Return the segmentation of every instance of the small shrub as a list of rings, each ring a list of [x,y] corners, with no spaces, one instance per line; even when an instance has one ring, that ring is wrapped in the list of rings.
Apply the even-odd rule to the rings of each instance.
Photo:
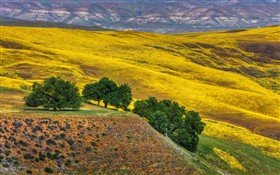
[[[54,160],[54,156],[49,152],[47,152],[47,158],[52,159],[50,160]]]
[[[4,158],[4,156],[0,155],[0,161],[1,163]]]
[[[45,172],[51,174],[53,174],[53,170],[50,168],[48,167],[44,169]]]
[[[42,147],[42,146],[36,143],[35,146],[38,147]]]
[[[91,142],[91,145],[94,147],[98,145],[94,142]]]
[[[37,154],[38,153],[36,149],[32,149],[32,153],[35,154]]]
[[[33,157],[32,155],[27,153],[28,154],[24,154],[23,158],[24,156],[24,159],[34,159],[34,155]]]
[[[65,156],[62,155],[57,158],[59,159],[65,159]]]
[[[52,151],[51,150],[49,147],[45,147],[45,151],[48,152]]]
[[[15,163],[13,164],[17,166],[18,164],[19,166],[19,162],[16,160],[15,159],[13,163]]]
[[[2,164],[2,167],[7,168],[9,168],[9,165],[7,164]]]
[[[5,155],[8,156],[12,153],[11,152],[10,150],[5,150]]]
[[[9,140],[15,143],[16,145],[16,140],[12,135],[10,138],[9,136]],[[15,133],[17,132],[15,131],[14,131]]]
[[[60,133],[60,138],[63,139],[67,136],[63,133],[61,135]]]
[[[134,138],[133,137],[133,136],[126,136],[129,140]]]
[[[29,144],[25,142],[22,140],[21,140],[17,143],[20,145],[25,146],[23,147],[28,147]]]
[[[64,163],[64,165],[70,167],[71,165],[71,160],[69,159],[65,161],[67,162]]]
[[[39,153],[39,158],[42,162],[46,157],[46,155],[40,152]]]
[[[10,158],[6,158],[5,161],[9,163],[13,162],[12,161],[12,159]]]
[[[51,125],[50,125],[47,127],[51,130],[54,130],[55,126]]]
[[[45,140],[45,137],[44,136],[40,136],[39,139],[40,141]]]
[[[86,147],[86,152],[89,152],[93,149],[91,147]]]
[[[4,148],[10,149],[11,148],[10,144],[6,141],[4,145],[6,147]]]
[[[32,171],[31,170],[27,170],[26,173],[28,174],[32,174]]]
[[[60,152],[57,150],[55,150],[55,154],[53,154],[53,157],[54,159],[58,159],[59,157]]]
[[[60,130],[65,132],[66,130],[66,128],[65,127],[61,127]]]
[[[63,133],[59,135],[57,135],[53,138],[56,140],[63,139],[67,136]]]
[[[65,148],[65,143],[62,143],[58,146],[60,146],[60,148]]]
[[[22,125],[22,123],[17,121],[15,121],[15,123],[14,121],[12,125],[16,128],[23,126]]]
[[[56,142],[52,139],[48,139],[47,141],[46,139],[46,144],[49,145],[56,145]]]
[[[70,129],[71,125],[70,127],[70,124],[66,123],[66,124],[65,128],[68,129]]]
[[[40,131],[42,132],[42,127],[40,126],[35,126],[32,130],[33,133],[37,133],[35,132]]]
[[[74,144],[74,140],[70,139],[68,141],[67,139],[67,143],[70,145],[73,145]]]

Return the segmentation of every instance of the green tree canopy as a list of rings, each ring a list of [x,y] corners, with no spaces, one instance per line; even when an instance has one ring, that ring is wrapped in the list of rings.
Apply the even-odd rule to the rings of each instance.
[[[25,100],[25,102],[26,106],[33,107],[35,107],[42,106],[45,102],[44,94],[42,90],[42,85],[36,82],[32,84],[32,90],[33,92],[29,94],[29,95],[24,98]]]
[[[83,95],[84,100],[88,101],[89,100],[94,100],[98,102],[98,106],[99,105],[101,100],[102,100],[102,94],[98,83],[93,83],[95,84],[89,84],[85,85],[85,86],[82,93]]]
[[[151,97],[145,100],[137,101],[136,100],[133,112],[143,117],[147,118],[150,124],[157,130],[161,133],[169,137],[174,141],[187,149],[191,151],[196,151],[199,138],[199,134],[201,134],[204,128],[204,124],[201,119],[198,113],[193,111],[186,111],[184,106],[181,106],[176,102],[169,100],[158,101],[155,97]]]
[[[128,110],[128,106],[129,106],[132,100],[132,92],[130,87],[126,84],[121,84],[123,85],[120,85],[116,93],[116,98],[118,102],[116,107],[119,107],[125,110]]]
[[[96,83],[88,84],[85,87],[82,93],[85,100],[94,100],[98,102],[98,106],[100,101],[104,102],[105,107],[109,106],[107,105],[109,104],[118,108],[123,108],[121,109],[127,110],[128,107],[132,100],[132,95],[131,88],[127,85],[125,84],[118,86],[116,82],[113,81],[108,78],[104,77],[97,82]]]
[[[32,87],[32,92],[26,97],[25,98],[25,102],[26,106],[33,107],[43,106],[45,108],[57,110],[61,110],[70,108],[73,109],[79,109],[81,106],[81,98],[79,94],[78,87],[69,81],[64,80],[60,78],[54,77],[52,77],[45,80],[40,84],[38,83],[34,83]]]
[[[117,86],[116,82],[113,81],[108,78],[105,77],[99,80],[101,81],[98,82],[100,89],[100,91],[102,95],[102,99],[106,108],[107,108],[108,103],[109,104],[113,104],[117,102],[114,102],[117,100],[115,96],[116,96],[115,92],[118,90],[118,86]]]

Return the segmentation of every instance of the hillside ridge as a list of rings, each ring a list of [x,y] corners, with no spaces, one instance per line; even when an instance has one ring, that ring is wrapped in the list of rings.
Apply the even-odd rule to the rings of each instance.
[[[270,1],[266,0],[237,0],[207,1],[203,0],[193,1],[183,1],[179,0],[167,1],[145,1],[141,0],[133,1],[128,0],[124,1],[76,1],[64,0],[63,2],[59,1],[45,0],[44,1],[34,0],[30,1],[22,0],[3,1],[1,8],[1,16],[4,16],[34,21],[38,20],[42,21],[59,22],[70,24],[89,26],[98,26],[118,30],[127,30],[150,31],[161,33],[178,33],[190,31],[200,31],[256,27],[280,24],[279,13],[279,0],[274,0]]]
[[[1,105],[1,109],[6,109],[0,113],[0,141],[4,144],[0,144],[0,174],[24,174],[28,173],[41,174],[52,171],[56,174],[79,173],[93,174],[98,173],[118,174],[122,173],[129,174],[140,174],[144,173],[165,174],[175,173],[180,174],[239,174],[259,174],[268,173],[272,175],[280,174],[278,167],[280,154],[275,141],[259,136],[258,138],[253,134],[238,127],[216,121],[207,121],[206,132],[200,136],[200,140],[197,152],[192,154],[174,143],[168,138],[160,134],[145,121],[138,116],[127,112],[121,112],[103,108],[99,106],[85,104],[80,111],[51,111],[39,109],[27,110],[23,105],[23,97],[28,94],[19,90],[0,88],[0,97]],[[250,143],[244,144],[242,140],[236,140],[245,131],[247,139],[257,144]],[[216,153],[217,150],[222,151],[231,160],[235,158],[235,162],[229,161],[222,156]],[[226,133],[214,127],[218,123],[220,129],[225,129],[220,126],[228,126]],[[235,166],[236,161],[242,168]],[[271,151],[269,154],[263,151]]]

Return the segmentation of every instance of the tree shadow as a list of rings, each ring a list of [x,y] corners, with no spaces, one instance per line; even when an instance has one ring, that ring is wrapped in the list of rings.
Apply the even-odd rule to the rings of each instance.
[[[41,112],[39,111],[46,112],[70,112],[81,111],[83,110],[77,109],[64,109],[58,110],[43,108],[25,108],[22,110],[27,111],[34,111]]]

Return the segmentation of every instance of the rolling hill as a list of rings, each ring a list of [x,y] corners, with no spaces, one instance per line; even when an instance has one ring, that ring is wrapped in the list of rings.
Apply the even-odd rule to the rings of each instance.
[[[52,171],[55,174],[131,174],[192,174],[196,175],[201,174],[253,174],[251,175],[268,173],[272,175],[279,174],[279,160],[276,155],[269,156],[264,153],[256,146],[251,146],[241,142],[204,134],[200,135],[200,141],[195,158],[190,153],[177,145],[167,138],[161,135],[138,116],[125,112],[121,112],[91,105],[85,104],[83,108],[79,111],[64,111],[26,110],[23,105],[23,97],[27,94],[25,91],[5,88],[0,88],[0,102],[2,110],[0,116],[0,174],[45,174]],[[247,135],[251,140],[258,139],[266,139],[260,136],[257,138],[244,129],[226,124],[229,131],[236,131],[231,136],[238,135],[241,131],[245,131]],[[265,149],[270,149],[273,153],[277,153],[277,146],[274,148],[263,145]],[[278,143],[267,139],[265,141],[272,145]],[[211,132],[212,128],[207,129]]]
[[[85,84],[106,76],[120,83],[126,83],[131,86],[136,99],[142,99],[152,96],[162,99],[168,98],[177,101],[186,106],[187,110],[195,110],[199,112],[207,124],[199,146],[199,159],[192,161],[189,165],[199,172],[216,172],[221,169],[232,174],[262,174],[270,171],[270,175],[280,173],[276,168],[280,159],[279,144],[280,135],[279,128],[279,65],[280,43],[279,39],[280,30],[279,26],[262,28],[199,33],[191,33],[172,35],[167,35],[129,31],[89,31],[51,28],[17,27],[1,26],[1,86],[7,89],[30,90],[30,85],[35,81],[40,81],[52,75],[60,76],[73,81],[82,89]],[[18,116],[22,115],[26,116],[26,111],[22,113],[22,95],[15,93],[9,94],[10,90],[1,90],[2,114],[6,117],[11,115]],[[237,159],[243,168],[231,168],[234,163],[225,159],[232,160]],[[253,168],[256,164],[263,167],[259,169]]]
[[[276,65],[279,65],[279,26],[248,30],[182,34],[178,35],[165,35],[136,32],[117,32],[113,31],[97,32],[61,29],[39,28],[3,27],[1,35],[2,56],[1,61],[1,85],[12,88],[25,88],[35,81],[41,80],[52,75],[58,75],[74,81],[82,88],[84,84],[94,81],[102,77],[106,76],[115,80],[119,83],[127,83],[132,87],[135,98],[141,99],[150,96],[155,96],[161,99],[167,98],[179,101],[189,109],[197,110],[206,117],[235,124],[247,128],[253,132],[273,138],[279,139],[279,94],[279,69]]]
[[[169,142],[163,140],[161,135],[151,128],[147,123],[132,116],[119,115],[95,117],[77,117],[61,115],[56,117],[45,114],[38,115],[32,113],[33,117],[25,117],[12,115],[12,117],[1,116],[1,142],[3,145],[0,149],[1,154],[0,159],[8,163],[2,163],[8,168],[0,168],[0,172],[11,174],[25,174],[29,169],[35,174],[45,174],[45,168],[49,168],[56,173],[71,174],[71,173],[82,174],[96,174],[100,173],[105,174],[149,174],[153,173],[160,174],[169,174],[173,173],[180,174],[191,174],[196,173],[194,169],[182,160],[182,156],[173,147]]]
[[[75,29],[86,30],[97,31],[101,31],[108,30],[103,28],[95,26],[82,26],[70,24],[55,22],[37,21],[29,21],[12,18],[8,17],[0,16],[1,26],[11,26],[32,27],[51,28],[56,28]]]

